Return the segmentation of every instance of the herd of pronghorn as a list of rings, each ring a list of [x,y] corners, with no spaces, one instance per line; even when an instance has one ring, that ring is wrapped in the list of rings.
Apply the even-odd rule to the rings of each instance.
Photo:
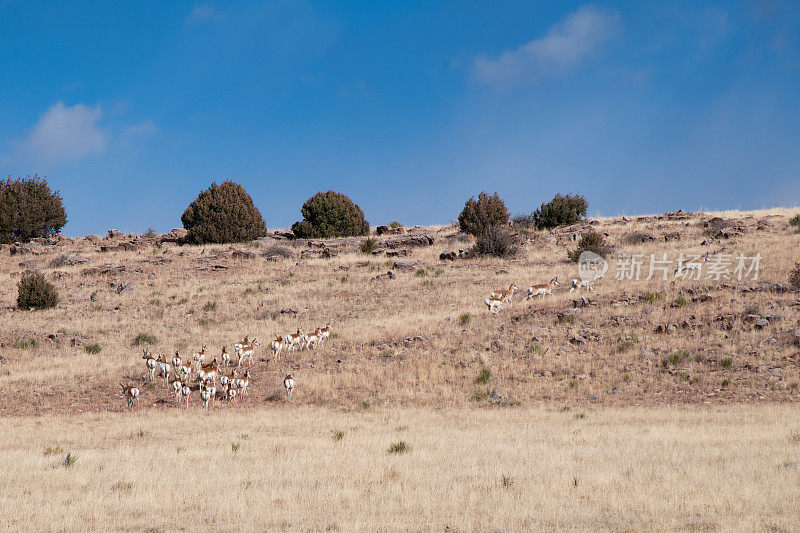
[[[177,403],[184,403],[188,409],[190,395],[196,390],[204,409],[209,409],[218,398],[234,405],[237,399],[241,399],[247,396],[251,379],[250,368],[255,350],[260,344],[255,338],[251,340],[246,335],[243,340],[233,345],[236,358],[235,363],[225,345],[222,347],[221,354],[210,361],[206,362],[206,346],[186,359],[182,358],[177,350],[170,361],[163,353],[157,357],[151,352],[145,349],[142,356],[145,361],[150,382],[155,380],[157,371],[165,386],[171,386]],[[276,336],[269,345],[276,365],[280,360],[282,353],[315,348],[322,345],[331,335],[331,327],[329,323],[324,327],[315,329],[313,333],[305,334],[301,328],[294,333]],[[140,389],[132,384],[119,383],[129,408],[138,407],[139,401]],[[295,385],[294,375],[290,373],[283,378],[283,386],[287,395],[287,400],[291,401]],[[246,362],[247,366],[241,374],[242,366]]]
[[[490,294],[484,301],[490,312],[497,314],[502,309],[504,304],[508,302],[511,307],[513,304],[513,295],[520,289],[512,283],[507,290],[494,290]],[[558,281],[556,276],[551,279],[549,283],[533,285],[527,288],[527,300],[539,296],[544,297],[548,295],[555,298],[552,292],[554,287],[562,285]],[[588,280],[572,279],[569,293],[585,288],[588,293],[594,290],[592,286],[595,280]]]

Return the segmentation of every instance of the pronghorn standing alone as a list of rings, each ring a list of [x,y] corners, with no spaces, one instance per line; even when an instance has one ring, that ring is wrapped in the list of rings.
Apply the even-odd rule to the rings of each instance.
[[[134,405],[134,401],[136,404],[137,409],[139,405],[139,389],[131,385],[127,385],[127,386],[122,383],[120,383],[125,400],[126,398],[128,408],[132,408]]]
[[[502,309],[502,305],[504,300],[500,298],[491,297],[491,296],[483,301],[487,306],[490,312],[496,314]]]
[[[293,378],[293,374],[290,373],[284,378],[283,383],[287,393],[287,399],[290,403],[295,383]]]
[[[273,353],[273,356],[276,363],[280,360],[280,354],[287,342],[284,338],[276,334],[275,339],[271,342],[270,347]]]
[[[542,296],[549,295],[554,298],[554,296],[552,293],[553,287],[561,285],[558,281],[556,276],[551,279],[549,283],[545,284],[541,284],[535,285],[530,286],[527,291],[527,300],[536,296]]]
[[[153,381],[155,375],[155,371],[157,366],[157,361],[146,349],[143,350],[143,354],[142,358],[146,360],[146,365],[148,369],[149,375],[149,380]]]

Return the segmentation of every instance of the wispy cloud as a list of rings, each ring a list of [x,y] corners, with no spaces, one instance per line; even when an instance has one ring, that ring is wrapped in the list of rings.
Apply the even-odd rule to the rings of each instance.
[[[133,124],[124,128],[122,133],[125,138],[138,137],[142,137],[152,135],[158,132],[158,129],[152,120],[147,119],[136,124]]]
[[[604,9],[590,4],[581,7],[551,28],[543,38],[533,40],[513,50],[506,51],[494,58],[483,56],[476,58],[473,63],[472,73],[475,79],[484,84],[500,88],[508,87],[522,82],[537,80],[544,76],[563,73],[574,67],[614,37],[619,32],[619,15],[616,11]]]
[[[187,20],[187,24],[197,24],[219,18],[221,14],[214,8],[207,4],[196,4],[193,8]]]
[[[66,106],[60,100],[40,116],[37,123],[24,138],[12,142],[15,159],[26,160],[56,164],[76,160],[87,156],[100,154],[105,151],[110,137],[109,131],[100,127],[98,123],[103,115],[99,105],[92,107],[81,104]]]

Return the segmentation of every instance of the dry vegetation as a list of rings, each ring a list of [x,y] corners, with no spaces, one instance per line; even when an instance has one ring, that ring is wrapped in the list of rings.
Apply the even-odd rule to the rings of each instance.
[[[241,529],[493,529],[792,529],[798,522],[798,415],[800,372],[797,338],[800,304],[788,285],[800,238],[788,222],[794,211],[778,209],[760,212],[703,213],[674,220],[663,217],[601,219],[576,228],[527,234],[515,259],[439,259],[440,252],[468,247],[472,242],[450,226],[412,230],[435,237],[433,246],[408,249],[419,268],[374,281],[395,259],[360,252],[361,239],[333,242],[261,241],[246,245],[178,246],[149,235],[122,249],[129,237],[63,240],[25,255],[0,246],[0,391],[0,465],[6,474],[0,486],[4,525],[13,529],[103,529],[110,518],[123,529],[161,528],[216,529],[241,520]],[[613,271],[597,284],[593,302],[571,318],[557,313],[578,304],[562,285],[550,298],[516,302],[493,317],[482,302],[490,290],[575,278],[576,266],[566,258],[580,231],[606,232],[615,254],[761,253],[760,281],[614,280]],[[234,408],[219,403],[206,414],[193,394],[188,417],[161,383],[148,384],[141,348],[187,356],[206,344],[212,357],[247,334],[261,340],[248,397]],[[15,309],[17,281],[26,268],[37,268],[59,288],[58,308],[32,312]],[[266,348],[273,334],[321,326],[330,321],[335,335],[320,349],[289,354],[276,366]],[[119,381],[129,381],[141,388],[141,411],[125,415]],[[293,405],[285,403],[280,381],[292,371],[297,383]],[[342,245],[335,257],[301,256],[301,251]],[[272,245],[287,247],[290,257],[266,259],[260,255]],[[74,253],[87,263],[50,266],[53,259]],[[408,442],[411,453],[389,454],[391,443]],[[714,216],[734,231],[719,238]],[[105,274],[90,269],[108,264],[121,266]],[[73,454],[73,466],[63,467],[67,452]],[[48,500],[61,505],[30,505]]]
[[[140,531],[271,530],[477,530],[481,531],[602,530],[746,530],[789,531],[796,528],[800,514],[800,416],[794,406],[739,406],[719,408],[610,408],[565,411],[553,408],[477,410],[397,408],[349,413],[320,407],[300,407],[290,412],[274,407],[235,410],[225,416],[197,411],[191,418],[178,411],[141,411],[129,414],[88,414],[78,417],[11,418],[0,421],[0,499],[3,509],[0,525],[9,529],[86,531],[107,529]],[[406,442],[406,453],[390,453],[390,446],[401,449]]]
[[[296,373],[296,403],[356,407],[366,399],[374,405],[460,406],[489,404],[495,403],[531,405],[539,403],[625,405],[745,401],[795,401],[800,393],[794,329],[798,326],[797,292],[742,292],[747,287],[766,288],[773,282],[787,287],[800,237],[788,224],[790,211],[720,214],[744,232],[726,239],[713,239],[702,223],[717,214],[705,214],[674,221],[649,217],[644,220],[603,219],[591,228],[608,233],[616,253],[668,253],[675,259],[681,251],[762,253],[760,281],[616,281],[610,272],[597,286],[596,304],[581,309],[579,316],[559,319],[557,311],[574,305],[565,285],[551,298],[517,302],[496,316],[490,315],[482,302],[489,290],[545,282],[554,274],[564,282],[575,276],[575,266],[566,259],[566,251],[575,245],[570,232],[533,234],[516,260],[484,259],[438,261],[442,250],[468,246],[451,227],[424,228],[437,239],[431,247],[411,249],[411,258],[420,262],[418,271],[397,272],[397,279],[370,281],[390,268],[393,259],[360,253],[357,239],[336,257],[299,259],[307,241],[295,243],[294,257],[270,261],[258,256],[270,243],[255,243],[248,248],[256,258],[243,258],[228,246],[205,247],[148,244],[141,240],[135,250],[98,251],[116,240],[94,243],[82,239],[43,249],[42,255],[10,255],[7,246],[0,254],[0,271],[7,281],[2,285],[0,387],[16,394],[0,396],[0,413],[13,414],[123,409],[117,386],[122,378],[142,385],[142,405],[152,405],[169,397],[164,389],[147,387],[140,349],[131,345],[139,334],[155,337],[153,350],[171,355],[175,349],[186,355],[206,343],[212,356],[248,334],[263,341],[254,373],[250,405],[280,398],[282,376],[289,371]],[[34,312],[15,310],[16,281],[30,261],[56,283],[62,300],[56,309]],[[290,354],[276,367],[265,349],[273,334],[325,325],[330,320],[335,334],[323,349]],[[49,268],[51,260],[62,254],[83,254],[90,263]],[[108,274],[83,273],[86,268],[118,263],[125,270]],[[770,316],[770,325],[758,330],[751,315]],[[652,236],[655,241],[627,245],[635,233]],[[487,367],[491,378],[476,388],[475,378]],[[657,327],[676,323],[677,330],[658,334]],[[664,235],[680,233],[681,239],[664,242]]]

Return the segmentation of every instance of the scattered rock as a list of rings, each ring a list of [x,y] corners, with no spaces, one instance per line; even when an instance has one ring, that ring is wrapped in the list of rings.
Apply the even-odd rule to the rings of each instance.
[[[495,338],[493,342],[493,344],[494,348],[498,349],[502,349],[504,345],[503,341],[499,338]]]
[[[337,256],[339,252],[336,250],[331,248],[325,247],[320,253],[320,257],[323,258],[331,258]]]
[[[119,294],[129,287],[129,283],[126,281],[121,282],[116,288],[116,292]]]
[[[769,325],[769,321],[763,318],[758,320],[754,323],[754,328],[759,330],[763,329]]]
[[[402,248],[398,249],[390,250],[386,250],[385,255],[388,257],[392,257],[407,256],[409,253],[408,249]]]
[[[53,259],[48,265],[52,268],[58,268],[66,266],[73,266],[79,264],[84,264],[89,262],[89,259],[79,255],[73,254],[68,255],[61,255]]]
[[[420,268],[419,262],[414,260],[396,260],[393,266],[393,269],[403,271],[411,271]]]
[[[256,259],[256,253],[250,250],[242,249],[231,249],[231,257],[234,259],[244,260],[245,259]]]
[[[577,308],[569,308],[561,310],[556,313],[559,318],[563,318],[569,316],[575,317],[581,315],[581,309]]]
[[[83,270],[82,273],[84,275],[107,275],[120,273],[126,270],[125,266],[114,263],[110,264],[106,264],[99,266],[90,267]]]
[[[396,278],[396,274],[392,271],[391,270],[387,272],[382,274],[377,275],[371,279],[373,280],[371,281],[390,280],[394,279]]]
[[[394,228],[390,226],[382,225],[384,226],[377,226],[376,231],[377,235],[392,234],[404,234],[404,229],[402,226]]]
[[[439,256],[439,259],[443,261],[447,260],[451,261],[455,261],[459,256],[457,252],[450,250],[442,252]]]
[[[109,239],[120,238],[124,237],[124,234],[120,231],[116,229],[109,229],[107,233],[107,238]]]
[[[574,334],[569,338],[569,342],[576,345],[583,345],[586,343],[586,339],[582,336],[578,334]]]

